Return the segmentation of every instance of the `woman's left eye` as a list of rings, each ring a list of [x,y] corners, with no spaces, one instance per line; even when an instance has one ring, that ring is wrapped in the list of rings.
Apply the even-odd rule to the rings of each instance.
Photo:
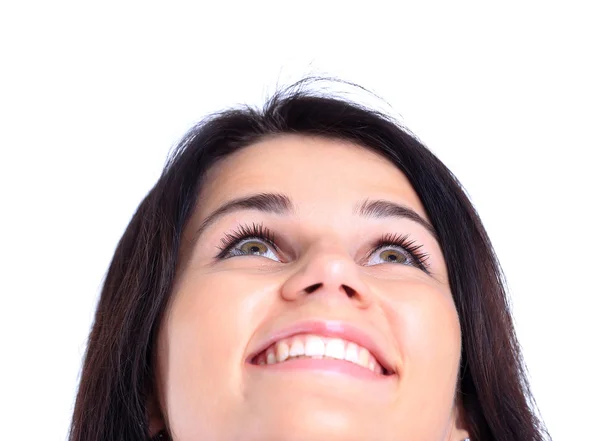
[[[280,261],[275,252],[271,249],[271,245],[258,238],[249,238],[238,242],[237,244],[227,251],[227,257],[251,255],[266,257],[276,261]]]
[[[375,265],[383,263],[409,264],[414,264],[413,260],[409,253],[401,247],[396,245],[388,245],[377,248],[369,257],[367,265]]]

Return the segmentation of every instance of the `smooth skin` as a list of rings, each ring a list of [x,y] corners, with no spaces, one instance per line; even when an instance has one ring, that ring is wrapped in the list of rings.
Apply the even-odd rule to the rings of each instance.
[[[315,137],[284,135],[262,140],[225,158],[210,169],[204,177],[196,209],[184,233],[174,289],[159,333],[156,377],[157,391],[149,406],[152,432],[167,426],[174,440],[237,441],[375,440],[380,441],[460,441],[469,436],[462,427],[460,405],[455,399],[461,348],[460,326],[441,249],[433,235],[416,221],[397,217],[360,217],[355,208],[365,200],[387,200],[411,209],[428,221],[424,208],[404,174],[385,158],[363,147],[346,142]],[[290,371],[276,375],[246,363],[250,350],[276,330],[305,319],[337,320],[350,323],[374,335],[399,373],[382,389],[380,382],[314,370]],[[210,214],[231,200],[260,193],[275,193],[289,197],[293,210],[288,213],[267,213],[254,209],[243,209],[223,215],[197,236],[199,228]],[[217,259],[224,235],[251,224],[261,224],[275,234],[277,250],[259,239],[252,242],[261,252]],[[427,256],[428,274],[413,264],[381,260],[382,251],[370,248],[384,234],[408,234]],[[391,253],[402,258],[407,251],[396,246]],[[304,289],[317,284],[321,287],[309,293]]]

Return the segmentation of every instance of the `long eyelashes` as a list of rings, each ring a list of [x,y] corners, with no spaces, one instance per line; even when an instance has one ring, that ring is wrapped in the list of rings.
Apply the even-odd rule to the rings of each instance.
[[[216,258],[221,259],[226,258],[227,256],[237,243],[243,240],[253,238],[263,240],[277,250],[279,249],[276,244],[275,234],[261,224],[257,224],[253,223],[251,227],[247,225],[240,225],[237,230],[230,233],[226,233],[224,237],[221,240],[220,252]]]
[[[428,261],[429,257],[428,253],[422,251],[423,245],[419,244],[414,240],[410,239],[408,234],[402,235],[389,233],[382,236],[373,246],[375,252],[380,248],[391,246],[395,246],[400,247],[407,251],[407,252],[417,267],[429,274],[429,265]]]
[[[217,247],[220,251],[216,259],[224,259],[230,257],[237,244],[243,240],[252,239],[262,240],[278,251],[277,239],[274,233],[262,224],[253,223],[251,226],[247,225],[242,225],[238,226],[237,230],[225,234],[221,241],[221,246]],[[422,250],[423,246],[415,241],[410,239],[408,234],[401,235],[397,234],[389,233],[384,235],[372,244],[371,256],[379,249],[387,247],[399,247],[405,250],[408,256],[411,265],[420,269],[429,274],[429,263],[428,265],[429,254]]]

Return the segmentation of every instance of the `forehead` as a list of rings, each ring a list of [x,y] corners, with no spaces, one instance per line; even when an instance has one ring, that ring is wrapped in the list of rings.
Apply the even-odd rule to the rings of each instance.
[[[341,140],[295,135],[283,135],[263,140],[231,154],[210,168],[204,177],[200,195],[202,213],[208,213],[230,199],[250,194],[269,192],[286,194],[300,211],[330,210],[345,207],[365,198],[379,198],[391,200],[408,206],[427,219],[425,211],[420,200],[404,174],[391,162],[382,156],[360,145]]]

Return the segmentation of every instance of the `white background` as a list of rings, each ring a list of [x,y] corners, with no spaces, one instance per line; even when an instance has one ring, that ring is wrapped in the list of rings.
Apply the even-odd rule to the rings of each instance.
[[[505,270],[513,301],[514,315],[538,405],[554,440],[600,440],[597,423],[600,410],[599,353],[599,182],[597,169],[600,158],[599,17],[595,2],[497,2],[497,6],[482,2],[339,3],[317,2],[242,3],[200,2],[159,6],[150,2],[12,2],[0,4],[0,422],[1,438],[19,440],[65,440],[82,357],[101,283],[117,242],[139,202],[156,181],[169,150],[192,124],[209,112],[240,103],[259,104],[275,86],[311,73],[332,75],[361,84],[388,100],[395,113],[458,175],[480,213]]]

